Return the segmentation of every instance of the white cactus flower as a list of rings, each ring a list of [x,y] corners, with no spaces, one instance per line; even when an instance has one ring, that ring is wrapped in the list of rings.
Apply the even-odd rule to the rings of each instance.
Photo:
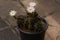
[[[15,10],[11,10],[9,13],[10,16],[15,16],[17,12]]]
[[[33,7],[29,7],[31,6],[27,7],[27,11],[30,13],[34,12],[35,10],[35,8]]]
[[[29,5],[30,6],[34,7],[35,5],[36,7],[36,3],[34,2],[30,2]]]

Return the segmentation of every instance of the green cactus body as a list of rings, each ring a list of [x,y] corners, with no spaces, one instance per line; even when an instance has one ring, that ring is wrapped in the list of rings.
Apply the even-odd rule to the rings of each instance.
[[[27,16],[23,17],[21,17],[17,18],[17,23],[20,29],[20,27],[24,27],[27,31],[28,30],[36,32],[40,32],[43,28],[42,25],[42,21],[40,17],[38,17],[38,13],[37,15],[35,11],[34,13],[27,13]]]

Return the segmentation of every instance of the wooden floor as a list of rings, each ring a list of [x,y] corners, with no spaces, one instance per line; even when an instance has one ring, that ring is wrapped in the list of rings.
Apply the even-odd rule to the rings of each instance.
[[[45,18],[49,24],[48,28],[46,32],[44,40],[60,40],[60,0],[57,0],[57,2],[54,0],[21,0],[21,1],[25,6],[26,7],[27,7],[29,2],[33,1],[37,3],[36,10],[36,11],[40,16],[44,16],[49,14],[52,13],[54,14],[48,16]],[[16,16],[22,15],[26,15],[26,13],[24,9],[18,2],[19,1],[13,0],[0,0],[0,16],[2,19],[0,21],[0,40],[21,40],[20,37],[20,36],[19,32],[15,26],[16,26],[16,20],[12,17],[9,16],[9,11],[12,10],[16,10],[18,12]],[[13,21],[14,21],[14,22],[13,23]],[[4,25],[4,23],[5,23],[5,24]],[[3,25],[3,26],[2,27],[2,25]]]

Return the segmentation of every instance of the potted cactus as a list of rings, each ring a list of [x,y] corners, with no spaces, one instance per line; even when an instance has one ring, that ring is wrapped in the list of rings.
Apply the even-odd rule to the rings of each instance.
[[[22,15],[22,16],[15,17],[16,11],[11,11],[10,14],[12,16],[17,20],[17,25],[20,33],[21,39],[22,40],[44,40],[45,33],[48,27],[48,23],[47,22],[44,18],[39,16],[37,12],[35,11],[35,7],[33,7],[37,4],[33,3],[30,3],[30,5],[31,6],[27,7],[26,12],[27,10],[27,15],[25,16]]]

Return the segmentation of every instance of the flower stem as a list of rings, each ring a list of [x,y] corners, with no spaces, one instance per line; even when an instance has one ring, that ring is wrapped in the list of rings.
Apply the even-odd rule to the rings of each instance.
[[[18,18],[16,16],[12,16],[16,19]]]

